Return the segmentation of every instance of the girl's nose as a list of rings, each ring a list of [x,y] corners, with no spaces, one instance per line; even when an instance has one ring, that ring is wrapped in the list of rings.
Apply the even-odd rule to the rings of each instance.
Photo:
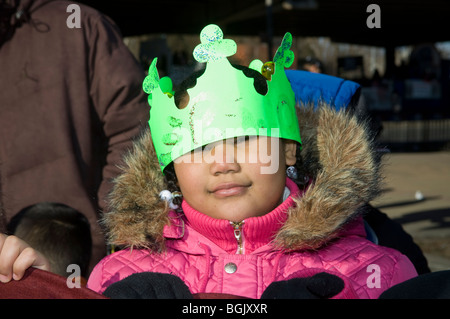
[[[236,149],[233,141],[226,140],[214,143],[208,146],[207,146],[205,150],[209,148],[207,152],[207,158],[205,158],[210,165],[210,172],[214,175],[223,174],[240,171],[240,166],[237,160],[236,155]]]

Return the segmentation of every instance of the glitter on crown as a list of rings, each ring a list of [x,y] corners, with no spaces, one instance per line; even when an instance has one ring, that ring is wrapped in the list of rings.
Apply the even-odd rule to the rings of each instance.
[[[194,50],[193,54],[195,59],[200,63],[205,62],[211,62],[226,58],[235,54],[237,49],[236,43],[232,40],[227,39],[223,39],[223,33],[221,29],[216,25],[209,25],[203,29],[200,35],[201,43]]]
[[[157,58],[154,58],[150,66],[148,74],[145,78],[143,82],[143,91],[149,94],[153,93],[153,91],[159,87],[159,78],[158,71],[156,66],[157,62]]]
[[[288,68],[291,66],[294,61],[294,53],[290,49],[292,45],[292,36],[290,33],[286,33],[285,38],[284,36],[283,40],[274,57],[274,61],[281,62],[279,63],[283,65],[283,67]]]

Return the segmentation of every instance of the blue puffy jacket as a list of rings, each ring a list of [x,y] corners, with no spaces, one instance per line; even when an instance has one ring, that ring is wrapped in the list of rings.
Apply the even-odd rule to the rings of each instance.
[[[311,103],[316,105],[320,102],[325,102],[338,110],[343,107],[354,107],[359,99],[361,87],[358,83],[333,76],[298,70],[286,70],[286,74],[291,84],[292,89],[295,93],[297,101],[304,104]]]

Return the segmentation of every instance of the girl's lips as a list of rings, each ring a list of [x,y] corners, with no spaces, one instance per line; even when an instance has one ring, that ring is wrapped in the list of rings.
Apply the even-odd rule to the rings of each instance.
[[[211,193],[215,195],[217,197],[223,198],[225,197],[236,196],[244,194],[247,190],[248,186],[246,185],[231,183],[225,183],[217,186],[213,189]]]

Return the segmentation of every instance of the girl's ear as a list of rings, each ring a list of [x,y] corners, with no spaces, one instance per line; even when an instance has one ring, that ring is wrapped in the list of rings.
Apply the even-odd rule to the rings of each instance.
[[[296,156],[296,151],[297,147],[296,146],[296,142],[291,140],[284,140],[285,155],[286,161],[286,165],[290,166],[295,165],[296,161],[297,161]]]

